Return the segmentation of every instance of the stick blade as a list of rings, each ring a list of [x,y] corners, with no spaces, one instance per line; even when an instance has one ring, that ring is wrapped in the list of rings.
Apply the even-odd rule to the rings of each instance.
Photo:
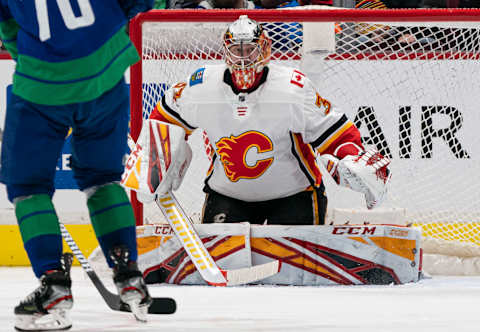
[[[172,314],[176,312],[177,307],[176,302],[173,298],[169,298],[165,297],[166,298],[153,298],[153,301],[148,310],[149,315],[150,314]]]
[[[154,297],[151,305],[149,306],[148,311],[149,314],[172,314],[176,312],[177,307],[176,302],[173,298],[163,297]],[[131,312],[130,308],[127,303],[121,302],[117,310],[125,312]]]
[[[241,285],[250,283],[261,280],[276,274],[280,271],[281,267],[281,262],[278,260],[276,260],[271,262],[263,264],[245,268],[235,270],[231,270],[223,271],[226,276],[227,282],[227,286]]]

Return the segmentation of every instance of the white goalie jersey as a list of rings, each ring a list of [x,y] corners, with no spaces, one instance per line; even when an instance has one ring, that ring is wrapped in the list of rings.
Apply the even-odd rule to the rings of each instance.
[[[305,190],[310,186],[319,186],[321,182],[321,174],[316,161],[316,153],[333,153],[337,146],[351,141],[361,147],[359,132],[343,113],[336,112],[332,109],[331,104],[320,95],[306,76],[298,70],[276,65],[270,65],[265,69],[258,87],[248,93],[239,93],[232,84],[230,73],[225,65],[211,65],[199,69],[185,82],[178,83],[170,88],[156,107],[150,118],[172,123],[183,127],[189,135],[195,128],[201,128],[206,132],[214,150],[212,165],[206,177],[206,184],[215,191],[221,194],[244,201],[263,201],[289,196]]]

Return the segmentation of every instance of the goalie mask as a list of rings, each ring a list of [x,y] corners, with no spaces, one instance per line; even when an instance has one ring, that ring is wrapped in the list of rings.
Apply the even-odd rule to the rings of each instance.
[[[235,86],[241,90],[246,90],[252,88],[258,77],[261,76],[263,69],[269,62],[271,53],[271,41],[268,37],[266,32],[261,25],[247,17],[247,15],[243,15],[228,27],[223,39],[224,45],[225,61],[230,70]]]

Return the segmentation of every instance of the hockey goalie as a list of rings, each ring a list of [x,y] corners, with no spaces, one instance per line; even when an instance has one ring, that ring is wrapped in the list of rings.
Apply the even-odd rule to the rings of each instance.
[[[207,193],[201,220],[203,224],[218,224],[199,226],[208,234],[215,230],[244,238],[239,242],[253,251],[251,236],[263,227],[254,225],[300,225],[298,236],[309,239],[313,245],[329,239],[317,234],[312,226],[325,224],[327,200],[318,162],[322,162],[338,184],[364,194],[367,208],[371,209],[379,205],[385,197],[390,176],[389,160],[376,151],[363,148],[358,130],[345,114],[335,111],[331,103],[317,92],[313,84],[301,71],[291,68],[270,64],[271,42],[261,25],[244,15],[229,26],[223,37],[225,65],[207,65],[194,72],[186,81],[177,83],[168,89],[143,127],[137,145],[130,158],[125,172],[123,183],[126,187],[137,191],[139,199],[144,202],[153,200],[156,195],[178,188],[191,159],[191,151],[185,139],[196,129],[204,130],[208,138],[207,147],[212,164],[205,179],[204,193]],[[252,225],[238,234],[233,224],[247,222]],[[279,228],[270,228],[270,233],[289,236]],[[340,244],[338,252],[357,246],[358,242],[353,245]],[[176,248],[174,240],[168,252],[174,257]],[[346,231],[341,234],[351,235],[364,230]],[[248,252],[245,261],[251,263],[252,252]],[[172,275],[160,281],[179,280]],[[369,229],[366,235],[382,236]],[[409,255],[406,264],[419,258]],[[416,243],[410,243],[407,250],[416,249]],[[365,259],[373,253],[365,250]],[[409,239],[417,236],[411,233]]]
[[[365,151],[361,143],[359,131],[345,115],[334,110],[330,102],[321,96],[312,83],[303,73],[296,69],[270,64],[271,42],[261,25],[246,16],[242,16],[231,24],[223,37],[225,60],[224,65],[208,65],[195,71],[186,81],[175,84],[167,91],[152,113],[150,119],[177,125],[185,130],[187,136],[198,128],[204,130],[211,142],[212,166],[206,177],[204,191],[208,194],[201,223],[223,222],[232,223],[248,220],[251,224],[281,224],[308,225],[324,223],[327,200],[317,159],[323,161],[339,185],[364,193],[367,207],[372,208],[380,204],[385,195],[390,174],[388,167],[390,161],[375,151]]]

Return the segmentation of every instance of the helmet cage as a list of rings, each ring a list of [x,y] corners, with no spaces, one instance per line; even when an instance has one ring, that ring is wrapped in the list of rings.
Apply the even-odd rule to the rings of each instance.
[[[225,55],[225,61],[230,68],[236,70],[244,70],[259,67],[259,71],[267,64],[270,58],[270,52],[268,52],[268,40],[261,36],[262,37],[255,41],[240,41],[236,42],[231,40],[224,43]]]
[[[224,54],[226,63],[232,74],[238,88],[243,89],[248,89],[254,84],[257,74],[261,73],[264,67],[269,62],[271,53],[271,42],[262,26],[251,20],[246,17],[241,17],[232,24],[224,35]],[[237,31],[233,25],[237,22],[244,25]]]

